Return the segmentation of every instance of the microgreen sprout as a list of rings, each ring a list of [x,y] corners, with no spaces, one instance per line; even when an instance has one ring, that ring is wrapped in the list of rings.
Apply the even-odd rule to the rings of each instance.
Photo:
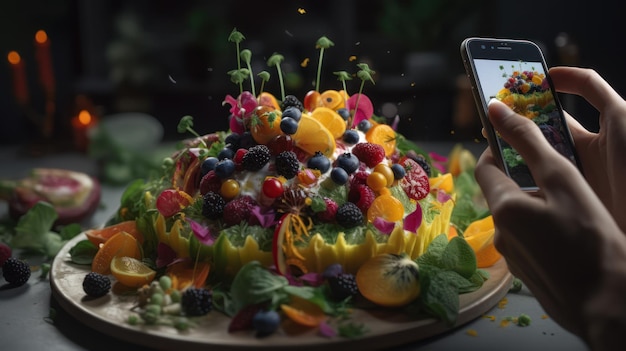
[[[264,89],[265,82],[269,81],[270,77],[270,73],[266,71],[261,71],[256,75],[260,77],[262,81],[261,82],[260,92],[259,94],[263,93]]]
[[[327,49],[334,45],[334,43],[329,39],[325,36],[321,36],[316,43],[316,49],[319,48],[320,52],[318,66],[316,82],[316,91],[319,91],[321,72],[323,57],[325,49]]]
[[[279,81],[281,89],[281,101],[286,99],[285,98],[285,92],[284,85],[280,63],[284,60],[284,56],[277,53],[275,53],[268,59],[267,64],[271,67],[276,66],[279,79]]]
[[[245,38],[243,34],[234,28],[232,32],[230,34],[228,38],[229,43],[230,42],[234,42],[236,44],[237,62],[237,71],[241,70],[240,55],[240,44]],[[239,83],[240,93],[244,92],[243,91],[243,79],[235,83]],[[232,79],[232,74],[231,76],[231,81]]]
[[[352,125],[354,115],[358,109],[359,102],[365,82],[369,80],[375,85],[372,75],[376,72],[369,68],[369,66],[365,63],[360,63],[356,65],[360,69],[357,73],[357,77],[362,80],[361,81],[357,97],[354,108],[354,113],[351,112],[348,125]]]
[[[201,136],[192,128],[193,126],[193,117],[189,115],[186,115],[181,118],[177,127],[177,132],[182,133],[189,132],[198,138],[205,148],[207,148],[207,146],[205,142]]]
[[[332,73],[337,76],[339,77],[336,79],[342,82],[343,91],[347,93],[346,81],[352,79],[352,77],[348,72],[344,71],[338,71]]]
[[[251,91],[253,96],[256,96],[255,87],[252,69],[251,64],[251,60],[252,52],[248,49],[243,49],[240,54],[242,59],[243,59],[246,64],[250,79],[251,85]]]

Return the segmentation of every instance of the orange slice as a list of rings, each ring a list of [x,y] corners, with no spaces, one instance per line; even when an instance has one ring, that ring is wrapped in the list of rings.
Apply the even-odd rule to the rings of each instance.
[[[92,262],[92,271],[98,273],[107,275],[111,273],[111,269],[110,268],[112,259],[117,256],[124,257],[130,257],[139,259],[141,256],[139,244],[133,236],[125,232],[120,232],[115,234],[103,244],[101,245]]]
[[[153,281],[156,274],[156,272],[138,259],[131,257],[126,257],[114,256],[111,262],[110,267],[112,275],[122,284],[128,287],[137,288],[141,287]]]
[[[305,114],[303,114],[298,124],[297,132],[292,137],[295,145],[310,155],[314,155],[316,151],[319,151],[327,157],[332,157],[336,147],[335,139],[330,131],[316,119]]]
[[[309,115],[317,120],[329,130],[335,139],[340,138],[344,133],[346,129],[346,121],[334,110],[330,108],[326,107],[318,107]]]
[[[372,143],[380,145],[384,148],[386,156],[389,157],[395,152],[396,142],[396,133],[390,125],[384,124],[376,124],[369,129],[366,134],[366,140]]]
[[[484,218],[473,222],[468,226],[463,234],[466,241],[474,251],[476,256],[478,268],[484,268],[489,267],[496,263],[501,258],[501,254],[496,249],[493,242],[495,230],[495,228],[492,216],[488,216]]]
[[[347,99],[346,95],[342,91],[332,90],[328,90],[323,92],[320,96],[319,104],[324,107],[329,108],[335,111],[341,108],[345,108],[345,103]]]
[[[373,222],[377,217],[381,217],[386,220],[391,222],[395,222],[401,220],[404,215],[404,208],[401,201],[391,195],[382,195],[375,198],[367,212],[368,221]]]
[[[169,266],[166,271],[166,274],[172,278],[173,283],[173,288],[179,290],[183,290],[191,286],[196,288],[200,288],[204,286],[210,270],[210,265],[206,262],[198,262],[194,265],[193,261],[187,260],[175,263]]]
[[[294,296],[293,296],[290,305],[284,304],[280,306],[285,315],[297,324],[309,327],[316,327],[326,319],[326,316],[321,308],[317,305],[304,299]]]
[[[452,194],[454,190],[454,181],[452,173],[446,173],[439,176],[430,178],[429,179],[430,186],[431,190],[435,189],[439,189],[444,191],[449,194]]]
[[[138,231],[135,220],[129,220],[101,228],[87,230],[85,234],[90,241],[97,247],[101,244],[105,243],[109,238],[118,233],[123,231],[131,235],[137,239],[141,245],[143,242],[143,238],[142,234]]]

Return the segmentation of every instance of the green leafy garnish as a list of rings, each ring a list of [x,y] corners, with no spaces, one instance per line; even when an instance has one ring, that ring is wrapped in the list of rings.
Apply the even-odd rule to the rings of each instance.
[[[208,147],[203,139],[193,128],[193,117],[189,115],[187,115],[182,117],[177,126],[177,130],[180,134],[181,133],[189,132],[198,138],[204,147],[204,149]]]
[[[270,80],[270,73],[266,71],[261,71],[256,75],[260,77],[262,81],[261,82],[260,92],[261,94],[264,90],[265,83]]]
[[[343,71],[332,72],[339,77],[337,79],[342,82],[343,90],[347,93],[346,81],[352,79],[352,77],[348,72],[344,71]]]
[[[230,42],[234,42],[236,44],[237,62],[237,71],[240,71],[241,69],[240,48],[240,44],[245,38],[243,34],[234,28],[232,32],[230,34],[228,38],[229,43]],[[240,95],[243,91],[243,83],[242,85],[243,80],[237,82],[239,85],[240,91]]]
[[[74,263],[82,265],[90,265],[92,262],[94,257],[98,250],[98,249],[91,241],[87,240],[81,240],[69,250],[71,261]]]

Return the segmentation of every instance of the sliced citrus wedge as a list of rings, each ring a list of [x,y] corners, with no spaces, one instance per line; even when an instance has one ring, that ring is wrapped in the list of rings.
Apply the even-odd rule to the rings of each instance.
[[[318,107],[309,115],[317,120],[329,130],[335,139],[340,138],[344,134],[347,125],[345,120],[334,110],[330,108],[326,107]]]
[[[310,115],[303,114],[300,121],[298,123],[298,128],[292,139],[295,143],[295,145],[310,155],[314,155],[316,151],[319,151],[327,157],[331,157],[335,151],[336,147],[335,139],[330,131],[324,125],[314,118],[309,116]]]
[[[488,216],[484,218],[473,222],[468,226],[463,234],[463,236],[468,244],[475,252],[478,268],[486,268],[496,263],[501,258],[501,254],[496,249],[493,242],[495,230],[495,228],[492,216]]]
[[[105,243],[109,238],[118,233],[124,231],[131,235],[141,243],[143,242],[143,237],[137,228],[135,220],[128,220],[104,227],[94,229],[90,229],[85,232],[87,239],[91,241],[97,247],[101,244]]]
[[[136,239],[131,235],[125,232],[119,232],[108,239],[105,243],[101,245],[92,262],[92,271],[98,273],[108,275],[111,271],[110,267],[112,259],[117,256],[124,257],[131,257],[137,259],[141,257],[140,248]]]
[[[122,284],[128,287],[138,288],[150,283],[154,279],[156,272],[138,259],[131,257],[125,257],[115,256],[111,262],[110,267],[112,275]]]
[[[366,136],[368,142],[380,145],[384,148],[386,156],[389,157],[394,153],[396,145],[396,133],[390,125],[384,124],[378,124],[373,126],[367,131]]]

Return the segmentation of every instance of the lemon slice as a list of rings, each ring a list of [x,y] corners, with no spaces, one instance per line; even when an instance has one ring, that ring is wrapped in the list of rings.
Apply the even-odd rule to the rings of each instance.
[[[330,108],[326,107],[318,107],[311,113],[311,117],[315,118],[317,120],[329,130],[335,139],[340,138],[344,133],[346,129],[346,122],[337,112]]]
[[[122,284],[128,287],[138,288],[150,283],[154,279],[156,272],[139,260],[132,257],[122,256],[123,257],[117,256],[112,259],[110,267],[112,275]]]
[[[297,132],[292,137],[295,145],[309,154],[312,155],[317,151],[319,151],[327,157],[332,157],[335,151],[336,147],[335,139],[330,131],[320,122],[314,118],[307,115],[303,114],[298,124]]]

